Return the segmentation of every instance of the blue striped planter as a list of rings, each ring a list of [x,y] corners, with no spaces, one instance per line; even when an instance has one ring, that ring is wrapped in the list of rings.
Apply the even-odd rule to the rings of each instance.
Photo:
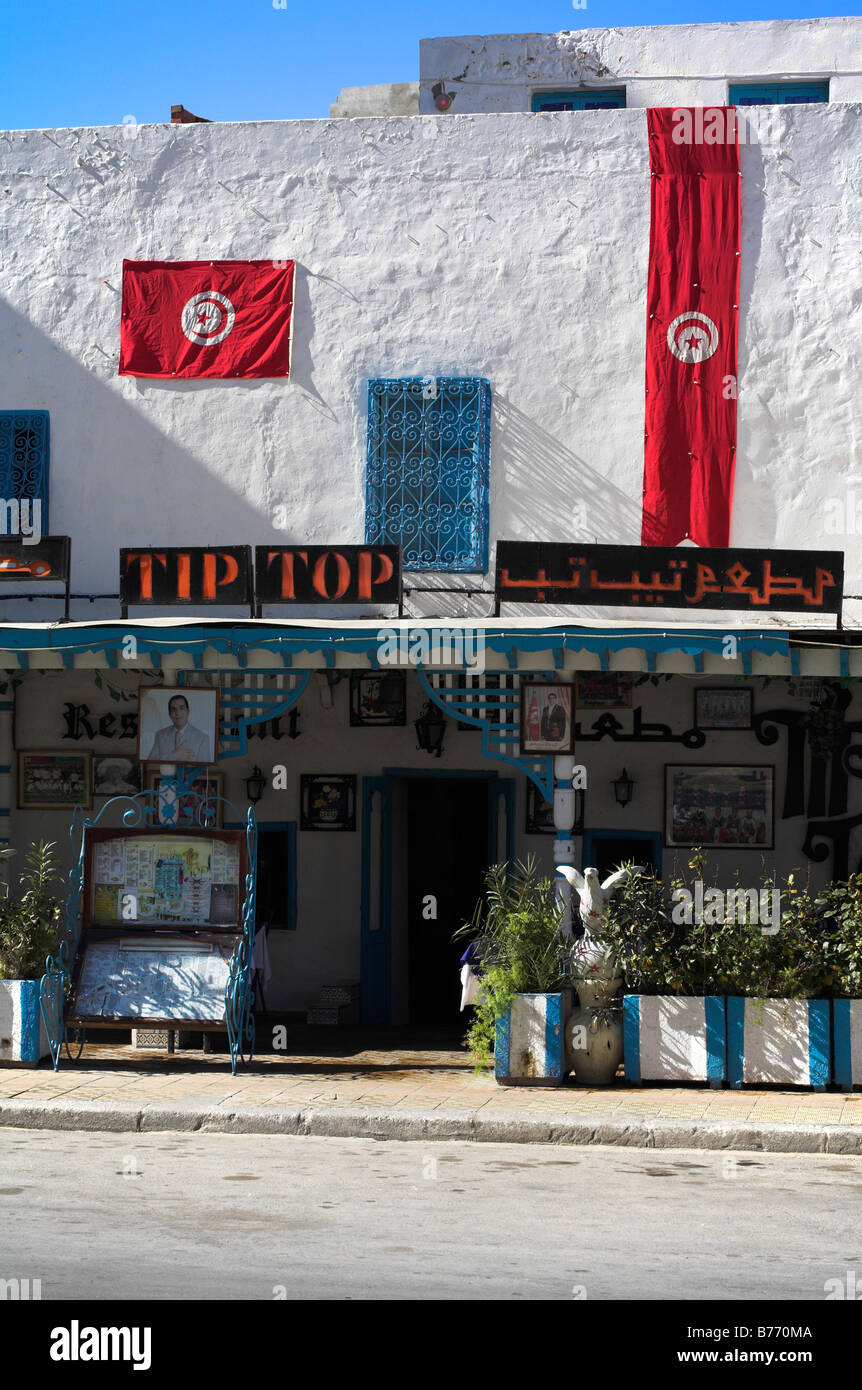
[[[683,1081],[706,1082],[717,1088],[726,1078],[725,998],[719,997],[657,996],[625,995],[623,1003],[624,1056],[626,1079],[635,1083],[646,1081]]]
[[[49,1053],[48,1039],[40,1014],[39,997],[40,981],[0,980],[0,1065],[35,1066]]]
[[[738,1088],[745,1084],[791,1084],[823,1089],[831,1078],[830,1041],[831,1037],[830,1000],[803,999],[799,1000],[730,997],[727,1001],[728,1080],[732,1087]]]
[[[567,1069],[565,1058],[565,1024],[568,1005],[568,993],[519,994],[515,997],[507,1014],[498,1018],[495,1025],[495,1079],[502,1085],[560,1086],[565,1079]]]
[[[862,999],[837,999],[832,1001],[833,1042],[834,1062],[834,1081],[848,1091],[855,1085],[862,1085]]]

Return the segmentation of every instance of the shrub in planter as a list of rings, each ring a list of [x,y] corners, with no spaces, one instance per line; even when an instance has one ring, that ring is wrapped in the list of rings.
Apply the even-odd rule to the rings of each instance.
[[[834,1059],[834,1080],[846,1089],[862,1084],[862,876],[854,874],[845,882],[833,882],[814,900],[827,932],[826,938],[829,967],[832,973],[828,981],[833,998],[832,1011]]]
[[[15,894],[8,888],[0,897],[0,1064],[36,1065],[49,1051],[47,1037],[41,1017],[39,1001],[40,982],[45,969],[45,957],[55,949],[62,901],[53,893],[52,886],[58,882],[52,844],[39,842],[28,849]],[[9,858],[13,852],[4,850],[2,858]]]
[[[479,1065],[493,1065],[500,1084],[560,1085],[565,1077],[564,1030],[568,996],[567,963],[560,932],[563,909],[552,881],[539,876],[536,860],[532,857],[509,872],[508,865],[492,866],[485,875],[485,895],[471,921],[455,935],[475,940],[483,987],[466,1039]]]

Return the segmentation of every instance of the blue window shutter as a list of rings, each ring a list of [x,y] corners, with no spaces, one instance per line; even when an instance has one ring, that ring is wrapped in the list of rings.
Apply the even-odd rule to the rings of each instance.
[[[728,101],[730,105],[745,106],[772,104],[795,104],[815,102],[829,102],[829,82],[824,82],[789,83],[746,83],[729,85]]]
[[[0,495],[5,501],[13,498],[34,500],[39,499],[41,503],[41,534],[49,534],[49,411],[0,411]]]
[[[431,378],[375,379],[369,383],[366,493],[366,542],[401,544],[404,570],[485,573],[488,563],[489,499],[490,382],[480,378]]]
[[[607,109],[626,108],[626,88],[593,89],[588,90],[544,92],[533,93],[531,100],[531,110],[535,112]]]

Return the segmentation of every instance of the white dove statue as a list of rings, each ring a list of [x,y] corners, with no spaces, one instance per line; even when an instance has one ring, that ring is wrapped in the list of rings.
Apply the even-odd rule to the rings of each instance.
[[[601,930],[612,894],[631,874],[641,872],[644,866],[637,865],[617,870],[601,883],[596,867],[587,867],[582,874],[571,866],[558,866],[557,872],[567,879],[578,894],[580,905],[580,915],[584,930],[583,937],[574,944],[575,975],[611,980],[617,972],[616,962],[608,958],[607,949],[601,941]]]

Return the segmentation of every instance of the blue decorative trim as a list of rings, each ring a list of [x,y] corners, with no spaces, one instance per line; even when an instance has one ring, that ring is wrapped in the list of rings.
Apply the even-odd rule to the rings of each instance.
[[[486,572],[488,567],[489,493],[490,382],[481,378],[429,378],[371,379],[368,389],[366,501],[366,542],[401,544],[404,571]]]
[[[840,661],[840,675],[847,678],[850,674],[849,658],[850,656],[849,650],[845,648],[841,648],[839,653]]]
[[[10,700],[0,700],[0,711],[12,711],[14,708],[14,702]]]
[[[392,859],[391,832],[392,810],[391,783],[387,777],[364,777],[362,787],[361,903],[360,908],[360,974],[361,1022],[367,1025],[387,1025],[390,1020],[391,961],[391,918],[392,896],[391,867]],[[371,861],[371,824],[374,795],[381,795],[379,861],[375,866]],[[375,873],[379,876],[379,896],[380,920],[376,929],[372,929],[371,914],[372,877]]]
[[[565,995],[561,993],[549,993],[545,995],[545,1007],[546,1013],[544,1075],[550,1078],[557,1077],[562,1078],[564,1071],[564,1052],[565,1048],[564,1027],[565,1023],[564,1012],[564,1003]]]
[[[40,1028],[39,981],[18,981],[19,993],[20,1027],[21,1044],[20,1049],[20,1061],[37,1064],[40,1059]]]
[[[728,1084],[733,1088],[738,1089],[743,1085],[744,1063],[744,1034],[746,997],[732,996],[726,999],[727,1040],[727,1074]]]
[[[717,1083],[725,1080],[726,1068],[726,1010],[724,996],[704,996],[704,1014],[707,1050],[707,1078],[710,1083]]]
[[[823,999],[808,999],[809,1052],[809,1069],[810,1085],[816,1089],[823,1089],[830,1080],[830,1001]]]
[[[732,106],[745,106],[778,104],[782,105],[816,103],[829,103],[829,80],[823,81],[762,83],[730,83],[728,89],[728,104]]]
[[[607,109],[618,109],[626,107],[626,87],[604,88],[593,88],[586,89],[533,92],[531,99],[531,112],[580,111]]]
[[[654,868],[657,877],[661,876],[663,846],[661,832],[619,829],[585,829],[583,841],[583,861],[585,866],[589,865],[594,856],[595,845],[597,841],[621,838],[646,841],[652,844]]]
[[[495,1020],[494,1043],[494,1066],[495,1076],[505,1078],[510,1076],[510,1039],[511,1007],[502,1015],[497,1016]]]
[[[641,1083],[640,1040],[640,995],[624,995],[623,1004],[623,1032],[625,1077],[631,1082]]]
[[[847,1090],[854,1085],[852,1061],[851,1028],[851,1001],[847,999],[837,999],[832,1001],[834,1068],[834,1081]]]

